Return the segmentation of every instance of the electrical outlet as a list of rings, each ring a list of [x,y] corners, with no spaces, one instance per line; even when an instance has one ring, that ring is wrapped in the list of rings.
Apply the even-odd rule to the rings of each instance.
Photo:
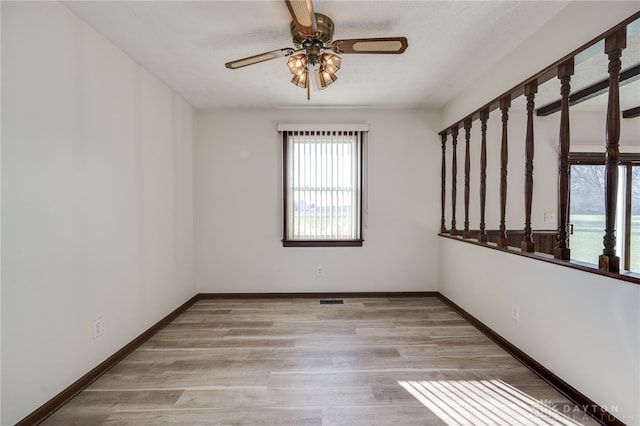
[[[512,304],[512,319],[517,322],[519,322],[520,312],[520,308],[519,304],[513,303]]]
[[[545,212],[544,215],[544,222],[547,223],[551,223],[555,224],[556,220],[555,213],[553,212]]]
[[[103,334],[103,320],[100,316],[100,318],[95,319],[92,324],[93,339],[94,338],[95,339],[99,337]]]
[[[319,277],[324,277],[324,271],[323,267],[319,266],[318,266],[316,270],[316,276]]]

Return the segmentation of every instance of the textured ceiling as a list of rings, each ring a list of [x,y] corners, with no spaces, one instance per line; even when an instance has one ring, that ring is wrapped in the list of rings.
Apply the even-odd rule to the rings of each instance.
[[[513,49],[563,8],[567,2],[542,1],[314,1],[315,10],[331,17],[335,24],[334,39],[395,36],[407,36],[410,46],[403,55],[344,55],[337,81],[325,91],[311,92],[311,101],[306,100],[305,90],[294,86],[284,57],[236,70],[225,69],[224,64],[229,61],[272,50],[292,46],[289,28],[290,19],[285,3],[279,0],[237,1],[148,1],[128,2],[75,1],[64,3],[68,8],[127,54],[198,108],[307,107],[403,107],[440,107],[493,64]]]

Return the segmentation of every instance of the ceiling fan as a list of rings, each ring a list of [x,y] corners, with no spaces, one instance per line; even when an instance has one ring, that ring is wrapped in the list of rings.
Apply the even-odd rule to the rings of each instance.
[[[289,57],[287,64],[293,76],[292,83],[307,90],[307,99],[310,99],[310,80],[314,82],[315,89],[321,90],[333,83],[337,78],[336,74],[341,64],[341,58],[333,53],[344,54],[402,54],[408,46],[407,37],[392,37],[333,40],[334,26],[333,21],[328,16],[314,12],[312,0],[284,0],[293,19],[290,25],[294,48],[289,47],[267,52],[226,63],[225,66],[231,70],[281,57]]]

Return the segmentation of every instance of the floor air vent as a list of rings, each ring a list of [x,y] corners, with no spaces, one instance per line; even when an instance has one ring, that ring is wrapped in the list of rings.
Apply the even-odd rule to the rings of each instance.
[[[332,299],[330,300],[320,300],[320,304],[343,304],[344,302],[343,300],[339,299]]]

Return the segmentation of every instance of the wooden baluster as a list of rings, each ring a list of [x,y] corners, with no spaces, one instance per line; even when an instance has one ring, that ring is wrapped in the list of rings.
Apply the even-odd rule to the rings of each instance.
[[[510,95],[508,95],[500,100],[500,107],[502,114],[502,131],[501,154],[500,196],[500,218],[499,233],[497,241],[497,245],[500,247],[508,247],[509,243],[506,233],[506,226],[505,222],[506,212],[507,190],[507,176],[508,154],[508,113],[511,103],[511,99]]]
[[[534,99],[538,87],[537,80],[534,80],[525,86],[525,95],[527,99],[527,116],[526,139],[526,144],[525,148],[526,152],[525,167],[525,223],[523,239],[521,243],[521,250],[524,252],[535,252],[535,245],[532,238],[531,218],[533,191],[533,178],[534,138],[534,108],[535,104]]]
[[[441,225],[440,232],[445,233],[447,232],[445,224],[445,215],[446,193],[446,159],[445,157],[446,149],[447,131],[443,131],[441,134],[442,146],[442,151],[441,174]]]
[[[452,214],[451,227],[450,231],[451,235],[458,235],[458,231],[456,229],[456,208],[457,186],[457,148],[458,126],[454,125],[451,129],[452,139],[452,202]]]
[[[487,130],[487,121],[489,117],[489,109],[480,111],[481,131],[481,144],[480,177],[480,230],[477,238],[479,243],[486,243],[488,240],[485,228],[486,187],[486,179],[487,157],[486,148],[487,136],[486,138]]]
[[[465,186],[464,191],[465,213],[463,237],[464,239],[471,238],[471,233],[469,227],[469,214],[470,192],[470,135],[472,123],[471,117],[464,120],[465,140]]]
[[[554,249],[554,257],[559,259],[570,260],[570,251],[568,241],[568,234],[567,230],[569,213],[569,193],[570,171],[569,155],[570,145],[569,104],[570,86],[571,77],[574,72],[574,60],[572,58],[558,66],[558,77],[561,82],[561,108],[559,142],[559,157],[558,166],[559,170],[558,187],[558,227],[556,239],[556,245]]]
[[[599,258],[599,267],[603,270],[616,273],[620,272],[620,257],[616,255],[616,216],[618,181],[620,122],[619,75],[621,68],[621,57],[622,51],[626,46],[626,26],[605,39],[605,52],[609,59],[609,93],[607,111],[606,136],[605,185],[605,234],[603,240],[604,247],[602,254]]]

